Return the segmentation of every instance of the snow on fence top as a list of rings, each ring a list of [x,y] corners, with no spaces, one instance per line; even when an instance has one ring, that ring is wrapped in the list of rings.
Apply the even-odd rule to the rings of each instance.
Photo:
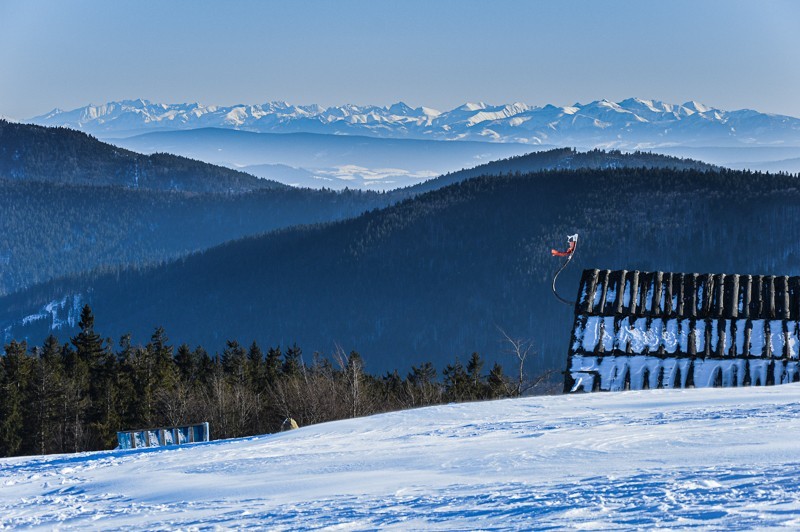
[[[800,343],[800,277],[626,271],[584,270],[581,280],[565,376],[565,391],[585,391],[660,388],[766,385],[800,381],[798,354]]]

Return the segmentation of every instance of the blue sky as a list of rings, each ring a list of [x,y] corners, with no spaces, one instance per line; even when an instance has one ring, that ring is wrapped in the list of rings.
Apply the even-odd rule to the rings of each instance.
[[[137,97],[164,102],[196,101],[223,105],[283,100],[298,104],[388,104],[401,100],[446,110],[467,101],[573,104],[603,98],[618,100],[633,96],[679,103],[692,99],[727,109],[750,108],[800,117],[800,2],[678,1],[662,2],[410,0],[399,2],[337,0],[324,2],[208,1],[69,1],[5,0],[0,3],[0,114],[23,119],[58,107],[69,109],[91,103]]]

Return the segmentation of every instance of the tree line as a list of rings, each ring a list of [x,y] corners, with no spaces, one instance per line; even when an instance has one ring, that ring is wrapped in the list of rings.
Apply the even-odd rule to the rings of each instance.
[[[0,362],[0,456],[58,453],[115,448],[117,430],[171,426],[209,421],[214,439],[246,436],[278,431],[288,417],[303,425],[448,402],[492,399],[519,395],[525,391],[522,378],[509,378],[497,362],[487,372],[480,354],[474,352],[465,364],[457,359],[443,369],[440,376],[430,361],[413,367],[405,377],[394,371],[378,377],[365,372],[363,358],[355,351],[347,353],[339,348],[329,359],[316,353],[307,362],[299,346],[271,347],[264,351],[255,341],[248,347],[229,340],[222,352],[211,355],[200,346],[193,349],[184,343],[174,350],[161,326],[155,329],[147,345],[133,345],[129,335],[123,336],[116,346],[95,331],[93,310],[86,304],[81,313],[78,333],[64,344],[51,334],[41,346],[30,347],[24,342],[10,341]]]

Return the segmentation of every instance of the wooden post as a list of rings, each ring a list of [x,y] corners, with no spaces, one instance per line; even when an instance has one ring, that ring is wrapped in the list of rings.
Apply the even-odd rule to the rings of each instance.
[[[789,295],[788,276],[777,276],[774,281],[776,294],[775,303],[776,318],[785,320],[792,319],[790,306]]]
[[[630,315],[636,314],[637,305],[637,301],[639,294],[639,271],[637,270],[629,273],[630,285],[630,301],[627,310]]]
[[[615,291],[616,297],[613,307],[613,312],[617,315],[622,314],[623,307],[623,303],[626,279],[627,272],[624,270],[617,272],[612,273],[612,280]]]
[[[749,308],[749,317],[756,319],[762,317],[763,302],[764,294],[764,277],[759,275],[752,278],[751,297]]]
[[[722,318],[725,311],[725,274],[718,274],[712,278],[713,284],[713,294],[714,296],[709,310],[713,318]]]
[[[666,318],[672,316],[676,309],[673,309],[672,305],[673,289],[673,280],[676,274],[670,273],[666,273],[663,279],[664,287],[664,310],[663,314]]]
[[[683,284],[683,309],[682,309],[684,316],[691,318],[697,317],[697,305],[696,301],[697,295],[697,280],[698,274],[689,274],[684,275]]]
[[[738,316],[739,281],[739,275],[729,275],[725,277],[725,308],[724,317],[731,319],[736,319]]]
[[[598,270],[587,270],[589,269],[583,271],[580,283],[579,298],[576,304],[578,312],[585,313],[590,313],[592,308],[595,287],[597,279],[596,279]]]
[[[753,277],[750,275],[740,277],[740,298],[742,302],[742,310],[738,312],[740,317],[747,318],[751,317],[751,303],[752,299]]]
[[[663,272],[655,272],[653,275],[652,285],[653,283],[652,308],[652,316],[661,316],[664,314],[661,309],[663,279]]]
[[[767,298],[765,311],[767,312],[767,316],[771,319],[775,319],[776,315],[775,292],[775,276],[770,275],[766,277],[766,282]]]
[[[598,308],[594,309],[597,314],[602,315],[606,315],[606,301],[608,289],[609,282],[609,278],[610,270],[604,270],[600,272],[598,280],[600,287],[597,289],[601,289],[601,294]]]
[[[788,288],[790,305],[789,306],[789,319],[796,319],[800,318],[800,277],[795,276],[788,278]]]

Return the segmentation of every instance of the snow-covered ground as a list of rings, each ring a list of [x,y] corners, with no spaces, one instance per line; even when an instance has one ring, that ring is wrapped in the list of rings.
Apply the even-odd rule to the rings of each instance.
[[[318,425],[281,434],[163,449],[103,452],[0,460],[0,527],[177,528],[254,526],[275,529],[321,528],[364,529],[467,529],[658,528],[745,529],[775,527],[800,528],[800,384],[761,388],[659,390],[546,397],[441,406]]]

